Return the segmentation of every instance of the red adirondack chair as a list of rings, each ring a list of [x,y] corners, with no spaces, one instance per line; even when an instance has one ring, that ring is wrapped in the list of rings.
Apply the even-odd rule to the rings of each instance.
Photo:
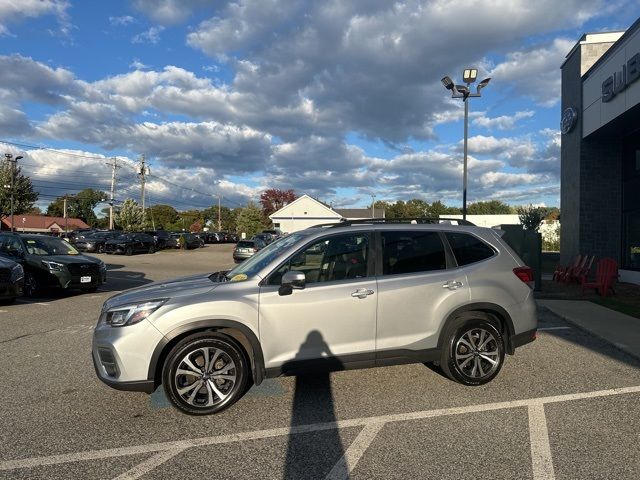
[[[568,283],[582,271],[585,267],[588,259],[588,255],[585,255],[577,265],[574,265],[567,269],[567,270],[561,278],[564,283]]]
[[[602,297],[606,297],[609,290],[613,290],[613,283],[618,277],[618,267],[616,261],[610,258],[603,258],[597,262],[595,277],[595,281],[588,281],[585,276],[582,282],[581,292],[583,295],[586,288],[595,288]]]
[[[570,277],[568,280],[569,281],[575,280],[578,283],[583,283],[588,277],[595,258],[595,255],[590,257],[585,257],[585,261],[581,268],[568,273]]]
[[[578,255],[574,260],[571,265],[567,266],[557,265],[552,278],[556,281],[562,281],[569,270],[578,266],[582,260],[582,256]]]

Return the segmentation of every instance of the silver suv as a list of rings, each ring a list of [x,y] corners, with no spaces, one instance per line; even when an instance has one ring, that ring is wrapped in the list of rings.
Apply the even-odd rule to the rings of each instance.
[[[537,318],[532,292],[533,273],[501,238],[499,230],[434,222],[406,224],[385,222],[351,223],[314,227],[282,237],[230,271],[199,275],[158,283],[120,293],[105,302],[93,337],[93,358],[98,378],[115,389],[152,392],[162,383],[168,399],[181,411],[195,415],[216,413],[237,401],[252,383],[258,385],[266,378],[317,370],[337,370],[422,362],[435,362],[449,378],[466,385],[479,385],[490,381],[500,372],[506,354],[536,338]]]

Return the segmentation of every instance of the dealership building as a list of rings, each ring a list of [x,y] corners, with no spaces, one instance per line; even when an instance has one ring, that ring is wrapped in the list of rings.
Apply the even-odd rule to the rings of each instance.
[[[614,258],[620,267],[620,280],[640,284],[640,18],[625,32],[613,32],[585,34],[570,51],[562,65],[561,148],[561,215],[562,229],[561,242],[562,262],[569,263],[579,254]]]

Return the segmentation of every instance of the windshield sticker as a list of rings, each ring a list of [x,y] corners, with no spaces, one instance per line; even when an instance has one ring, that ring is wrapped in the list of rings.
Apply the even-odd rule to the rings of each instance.
[[[78,253],[77,251],[73,250],[68,250],[67,254],[70,255],[77,255]]]
[[[246,274],[238,274],[234,276],[228,281],[232,282],[235,282],[244,281],[248,278]]]
[[[34,244],[37,242],[34,240],[27,240],[26,242],[29,244]]]

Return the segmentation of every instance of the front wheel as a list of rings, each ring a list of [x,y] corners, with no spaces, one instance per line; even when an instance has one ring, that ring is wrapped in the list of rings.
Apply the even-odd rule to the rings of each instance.
[[[125,250],[125,255],[127,256],[131,256],[133,253],[133,248],[131,246],[127,246]]]
[[[34,274],[29,272],[25,274],[23,289],[23,294],[27,297],[34,297],[39,289],[39,284]]]
[[[455,320],[446,339],[443,347],[440,365],[444,373],[451,379],[464,385],[473,386],[481,385],[489,382],[498,374],[503,364],[505,352],[503,336],[493,319],[479,312],[475,313],[470,313]]]
[[[162,379],[166,396],[174,406],[185,413],[193,415],[204,415],[216,413],[230,406],[237,401],[244,392],[248,377],[247,361],[240,347],[229,337],[214,332],[187,338],[176,345],[168,356],[163,369]]]
[[[148,249],[148,253],[151,254],[155,253],[155,249],[153,245],[150,245]]]

